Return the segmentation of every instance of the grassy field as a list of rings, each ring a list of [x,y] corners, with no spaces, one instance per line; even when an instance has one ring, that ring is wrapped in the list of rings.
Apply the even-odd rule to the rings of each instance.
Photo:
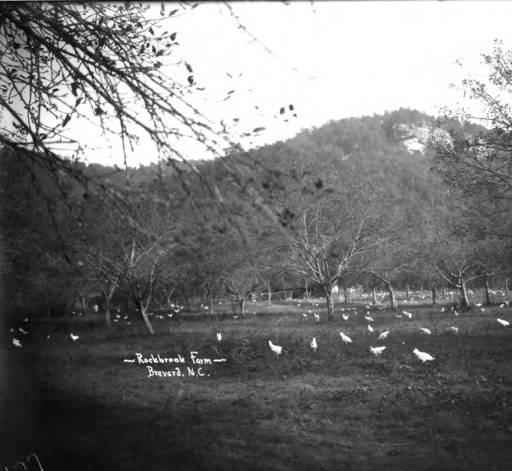
[[[334,322],[316,322],[310,313],[306,319],[301,312],[310,308],[324,314],[323,306],[286,304],[270,308],[252,304],[247,318],[155,320],[156,336],[149,338],[134,319],[131,325],[115,325],[107,338],[102,328],[79,320],[60,321],[57,331],[54,324],[28,322],[29,335],[17,335],[25,346],[19,350],[8,344],[3,369],[6,380],[3,446],[6,458],[0,464],[12,470],[16,461],[35,451],[41,459],[45,470],[264,470],[511,470],[512,462],[512,328],[498,325],[496,317],[512,321],[512,307],[476,309],[458,316],[425,306],[407,306],[414,318],[397,317],[391,310],[372,310],[374,333],[368,332],[364,306],[359,305],[346,322],[338,305]],[[207,376],[149,377],[146,365],[123,362],[138,353],[173,357],[181,353],[190,367],[190,351],[197,351],[199,357],[227,360],[203,367]],[[433,363],[421,364],[411,352],[416,347],[436,357]],[[281,357],[274,356],[267,345],[269,339],[286,349]],[[387,345],[381,357],[371,356],[369,346]],[[354,339],[352,344],[342,344],[340,330]],[[378,332],[390,330],[388,339],[377,341]],[[309,345],[315,335],[319,351],[312,352]],[[152,365],[155,369],[170,370],[174,365]],[[421,334],[420,327],[430,328],[432,335]],[[75,342],[69,338],[70,331],[81,337]],[[222,342],[216,342],[216,332],[222,332]],[[451,325],[460,328],[457,334],[450,330]]]

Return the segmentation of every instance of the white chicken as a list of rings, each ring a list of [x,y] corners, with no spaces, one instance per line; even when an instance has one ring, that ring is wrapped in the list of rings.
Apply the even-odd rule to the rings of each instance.
[[[432,361],[435,359],[431,355],[425,352],[419,351],[416,347],[413,351],[413,352],[418,359],[424,363],[428,361]]]
[[[314,336],[310,344],[311,349],[315,352],[316,352],[318,347],[317,342],[315,337]]]
[[[77,335],[72,334],[74,333],[70,333],[70,337],[73,341],[77,341],[79,338],[79,336]]]
[[[424,333],[424,334],[431,335],[431,333],[430,329],[426,328],[420,328],[420,331]]]
[[[282,351],[282,346],[280,346],[273,344],[271,340],[269,340],[268,343],[270,347],[271,351],[277,355],[281,355]]]
[[[219,332],[217,332],[216,335],[217,340],[219,343],[222,339],[222,334]]]
[[[367,326],[369,332],[372,333],[374,332],[374,330],[372,326],[368,324],[368,328]]]
[[[20,348],[22,348],[22,344],[21,343],[18,339],[14,338],[12,339],[12,343],[15,347]]]
[[[387,331],[385,331],[381,333],[380,334],[378,338],[380,340],[386,339],[388,336],[390,332],[389,330]]]
[[[352,339],[348,336],[342,332],[340,332],[340,336],[343,342],[346,343],[352,343]]]
[[[373,355],[377,356],[381,355],[386,348],[386,346],[375,347],[371,347],[370,345],[370,350]]]
[[[413,316],[412,313],[403,310],[402,313],[410,319],[412,319]]]
[[[510,325],[510,322],[509,321],[498,318],[497,317],[497,322],[501,324],[501,325],[506,327]]]

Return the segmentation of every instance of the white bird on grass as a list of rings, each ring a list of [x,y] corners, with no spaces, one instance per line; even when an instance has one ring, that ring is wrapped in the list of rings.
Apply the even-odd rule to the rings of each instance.
[[[476,303],[475,306],[477,307],[481,307],[482,305],[482,303]]]
[[[410,319],[412,319],[413,315],[412,317],[412,313],[403,310],[402,313],[408,317]]]
[[[387,331],[385,331],[381,333],[380,334],[378,338],[380,340],[386,339],[388,336],[390,332],[389,330]]]
[[[311,349],[315,352],[316,352],[318,347],[317,342],[315,337],[314,336],[310,344]]]
[[[459,316],[459,312],[456,310],[454,310],[454,314],[455,316]]]
[[[216,335],[217,340],[219,343],[222,339],[222,334],[219,332],[217,332]]]
[[[276,354],[277,355],[281,355],[282,351],[282,346],[280,346],[273,344],[271,340],[269,340],[268,343],[272,352]]]
[[[72,334],[74,333],[70,333],[70,337],[73,341],[77,341],[79,338],[79,336],[77,335]]]
[[[510,322],[509,321],[498,318],[497,317],[497,322],[501,324],[502,326],[506,326],[505,327],[510,325]]]
[[[371,347],[370,345],[370,350],[373,355],[378,356],[386,349],[386,346],[376,347]]]
[[[499,308],[501,308],[505,307],[505,304],[503,303],[499,305]]]
[[[431,333],[430,329],[426,328],[420,328],[420,330],[424,333],[428,335],[431,335]]]
[[[348,336],[346,335],[342,332],[340,332],[340,336],[343,342],[346,343],[352,343],[352,339]]]
[[[20,348],[22,348],[22,344],[21,343],[18,339],[14,338],[12,339],[12,343],[15,347]]]
[[[344,321],[348,321],[349,317],[350,316],[346,314],[342,314],[342,317]]]
[[[443,307],[442,307],[440,312],[442,313],[445,312],[445,308]]]
[[[320,322],[320,315],[318,313],[314,313],[314,315],[316,322]]]
[[[302,316],[305,318],[307,318],[307,314],[304,312],[303,311]]]
[[[25,335],[26,335],[29,333],[22,328],[20,327],[18,328],[19,332],[20,332]]]
[[[454,326],[452,326],[450,327],[451,331],[453,331],[456,335],[459,331],[459,328]]]
[[[373,322],[374,320],[373,318],[369,316],[366,316],[363,318],[370,322]]]
[[[368,324],[368,330],[371,334],[372,332],[373,334],[374,330],[372,326]]]
[[[431,355],[425,352],[421,352],[416,347],[413,351],[413,352],[418,359],[424,363],[428,361],[432,361],[435,359]]]

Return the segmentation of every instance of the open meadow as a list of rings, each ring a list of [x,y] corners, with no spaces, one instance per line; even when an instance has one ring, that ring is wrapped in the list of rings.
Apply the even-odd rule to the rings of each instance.
[[[16,461],[36,452],[46,470],[233,470],[237,469],[298,470],[428,470],[512,470],[512,328],[498,324],[497,318],[512,321],[512,308],[493,306],[458,314],[425,305],[390,310],[370,308],[371,322],[364,304],[336,304],[334,321],[326,323],[324,304],[300,302],[267,305],[251,303],[245,318],[228,316],[154,320],[156,335],[147,337],[140,322],[115,325],[107,337],[102,325],[78,318],[48,322],[25,322],[22,348],[9,348],[6,355],[9,381],[6,423],[11,446],[2,465],[13,470]],[[139,364],[136,354],[186,359],[180,377],[148,377],[147,364]],[[416,348],[433,356],[435,361],[423,363],[411,352]],[[227,360],[208,364],[192,363],[191,352],[198,358]],[[174,364],[151,364],[154,370],[175,370]],[[268,340],[284,348],[280,357],[270,350]],[[373,356],[369,348],[386,345],[380,356]],[[339,331],[351,337],[353,343],[343,343]],[[315,353],[309,344],[314,336],[319,347]],[[390,330],[386,339],[377,340],[380,333]],[[307,310],[321,313],[320,322]],[[189,376],[188,368],[194,369],[196,376]],[[409,320],[402,309],[413,314]],[[74,342],[69,333],[80,336]]]

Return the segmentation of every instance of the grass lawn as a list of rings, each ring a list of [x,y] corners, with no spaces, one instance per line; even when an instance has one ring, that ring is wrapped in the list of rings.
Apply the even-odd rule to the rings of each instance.
[[[313,315],[303,316],[305,308],[325,314],[323,306],[303,305],[277,305],[274,310],[257,305],[248,308],[266,314],[216,320],[200,318],[155,320],[155,337],[145,336],[139,321],[114,325],[108,338],[101,327],[74,320],[56,326],[29,321],[26,327],[30,334],[18,336],[25,347],[16,350],[7,339],[2,371],[4,376],[3,455],[0,465],[12,470],[16,462],[35,450],[47,471],[58,470],[313,470],[512,470],[512,328],[498,325],[496,317],[512,321],[512,308],[488,308],[483,312],[477,309],[457,316],[429,306],[406,306],[413,318],[398,317],[390,310],[372,310],[374,333],[368,332],[364,306],[350,312],[348,321],[342,320],[339,304],[334,322],[315,322]],[[227,360],[202,367],[206,376],[148,377],[147,365],[123,362],[139,353],[174,357],[181,353],[191,367],[190,352],[195,350],[200,357]],[[411,352],[416,347],[435,356],[435,362],[422,364]],[[268,339],[286,349],[280,358],[271,353]],[[370,355],[369,346],[387,346],[380,358]],[[352,344],[342,344],[340,330],[354,339]],[[377,340],[379,332],[391,330],[387,340]],[[319,351],[312,352],[309,345],[315,335]],[[171,370],[175,365],[151,365],[158,370]],[[75,343],[69,336],[69,331],[81,336]],[[420,327],[430,328],[432,335],[421,333]],[[222,332],[222,342],[216,342],[216,332]],[[460,328],[457,334],[450,330],[451,325]]]

